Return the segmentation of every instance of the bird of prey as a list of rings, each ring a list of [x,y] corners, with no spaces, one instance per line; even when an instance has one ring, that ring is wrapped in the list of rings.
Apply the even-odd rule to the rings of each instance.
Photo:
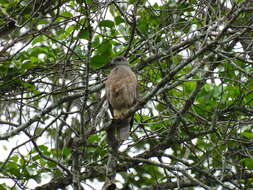
[[[119,143],[127,139],[129,135],[130,125],[133,116],[130,117],[124,120],[120,120],[125,117],[125,115],[131,107],[133,107],[136,102],[137,98],[137,78],[134,72],[130,69],[129,63],[125,57],[119,56],[112,60],[112,65],[116,65],[115,66],[109,75],[105,83],[106,93],[106,97],[114,119],[119,121],[116,130],[116,139]]]

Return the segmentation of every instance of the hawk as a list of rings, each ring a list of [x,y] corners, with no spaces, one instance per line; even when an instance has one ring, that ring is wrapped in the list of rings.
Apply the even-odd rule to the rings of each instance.
[[[110,73],[105,83],[106,95],[107,100],[112,113],[113,119],[119,120],[118,124],[115,128],[117,132],[117,141],[121,142],[127,139],[129,135],[130,125],[133,115],[125,120],[120,120],[125,117],[125,113],[127,113],[130,108],[136,103],[137,97],[137,78],[134,72],[130,69],[129,63],[125,57],[120,56],[113,59],[112,64],[115,65],[114,69]]]

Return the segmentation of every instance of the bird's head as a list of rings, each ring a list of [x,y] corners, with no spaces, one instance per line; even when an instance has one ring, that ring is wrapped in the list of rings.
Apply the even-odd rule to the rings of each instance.
[[[114,58],[111,63],[113,64],[111,65],[117,65],[115,66],[120,65],[129,65],[129,63],[126,58],[122,56],[117,56],[119,57]]]

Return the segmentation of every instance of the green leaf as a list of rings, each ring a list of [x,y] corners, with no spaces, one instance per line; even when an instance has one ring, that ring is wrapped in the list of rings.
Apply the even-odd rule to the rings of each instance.
[[[89,147],[88,150],[89,153],[94,153],[99,149],[97,149],[94,147]]]
[[[75,26],[71,25],[72,26],[67,27],[66,31],[69,35],[75,28]]]
[[[36,45],[34,44],[38,43],[42,42],[46,40],[46,37],[43,35],[39,35],[41,36],[37,36],[32,42],[32,45]]]
[[[123,18],[120,16],[118,16],[114,18],[116,25],[118,25],[125,22]]]
[[[15,161],[13,162],[18,162],[19,157],[17,156],[19,155],[15,155],[11,157],[10,160]]]
[[[252,158],[245,158],[241,160],[240,161],[240,162],[245,164],[245,166],[249,169],[253,169],[253,162]]]
[[[44,145],[41,145],[37,147],[43,152],[47,152],[48,148],[48,147]]]
[[[245,131],[246,132],[242,132],[241,135],[247,138],[252,139],[253,139],[253,132],[249,132]]]
[[[57,165],[53,162],[49,161],[48,163],[48,167],[51,168],[55,168],[56,166]]]
[[[37,47],[31,48],[27,51],[31,54],[29,55],[32,56],[36,57],[40,54],[42,53],[46,54],[50,53],[48,51],[48,47],[44,46],[39,46],[41,47]]]
[[[60,36],[56,36],[58,37],[55,39],[59,40],[63,40],[64,39],[69,35],[65,32],[62,33],[58,35]]]
[[[157,104],[156,107],[156,109],[160,112],[164,111],[167,107],[165,105],[161,104]]]
[[[36,57],[32,56],[31,58],[30,56],[31,63],[36,63],[40,62],[38,61],[40,60]],[[33,65],[33,64],[30,66],[32,67]]]
[[[97,142],[99,142],[100,138],[99,139],[98,135],[93,135],[88,138],[88,142],[92,143]]]
[[[67,11],[63,12],[61,14],[62,17],[66,17],[69,18],[73,17],[73,14]]]
[[[65,147],[64,148],[62,152],[63,155],[66,156],[70,155],[71,152],[69,148]]]
[[[32,159],[34,161],[41,159],[40,155],[36,154],[38,155],[33,156]]]
[[[96,69],[104,65],[109,62],[109,61],[108,57],[107,57],[103,55],[96,55],[92,57],[91,60],[91,67],[94,69]]]
[[[148,23],[146,22],[147,21],[142,18],[141,17],[138,21],[138,27],[143,33],[147,33],[148,31]]]
[[[9,173],[15,176],[19,177],[20,176],[20,172],[19,167],[17,163],[18,162],[8,162],[6,166],[7,169]]]
[[[106,55],[105,54],[108,56],[112,55],[111,54],[112,49],[112,45],[110,41],[108,40],[103,41],[97,48],[97,50],[99,53],[100,54]]]
[[[100,27],[105,27],[112,28],[114,26],[114,22],[110,20],[102,20],[99,24]]]
[[[92,0],[86,0],[87,4],[93,4],[95,2]]]
[[[10,3],[10,1],[8,0],[2,0],[1,3],[1,5],[5,5],[3,4],[9,5]]]
[[[42,19],[38,21],[38,24],[47,24],[48,22],[46,20]]]
[[[89,32],[86,30],[82,30],[79,34],[79,38],[84,39],[89,39]]]
[[[246,84],[248,89],[253,89],[253,79],[249,79]]]
[[[6,184],[0,184],[0,190],[5,190],[10,189]]]

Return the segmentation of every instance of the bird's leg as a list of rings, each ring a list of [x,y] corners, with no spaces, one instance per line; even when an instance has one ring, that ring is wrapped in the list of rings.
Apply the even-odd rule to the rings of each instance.
[[[128,110],[126,107],[125,109],[117,110],[115,110],[114,119],[120,119],[118,120],[122,119],[121,120],[125,118],[126,116],[126,112],[127,114]]]
[[[116,114],[115,112],[114,118],[117,119],[123,119],[124,117],[124,113],[122,112],[117,112]]]

